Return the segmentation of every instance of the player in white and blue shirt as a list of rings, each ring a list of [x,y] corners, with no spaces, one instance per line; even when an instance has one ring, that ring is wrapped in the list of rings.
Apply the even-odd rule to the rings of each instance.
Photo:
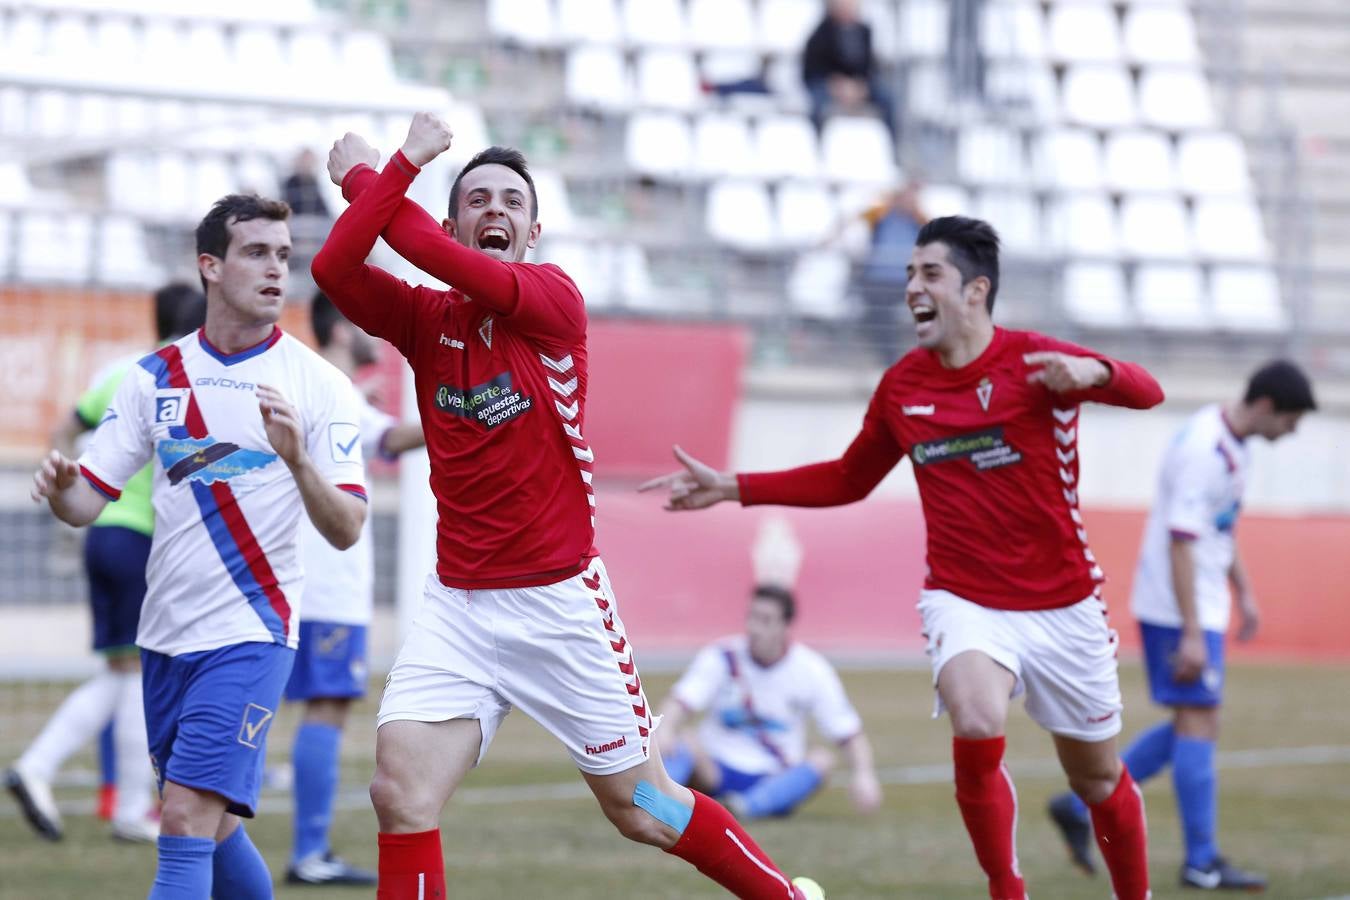
[[[368,516],[359,541],[345,551],[334,548],[309,521],[301,521],[300,546],[305,575],[301,640],[285,694],[286,700],[304,702],[303,720],[297,730],[292,751],[294,812],[292,853],[286,881],[296,884],[375,885],[377,874],[351,866],[329,848],[329,831],[339,780],[339,756],[341,740],[351,703],[365,695],[368,680],[367,647],[374,600],[374,556],[372,518]],[[377,341],[347,320],[323,293],[317,293],[310,302],[310,322],[322,357],[348,376],[377,361]],[[420,422],[403,423],[376,408],[357,392],[364,458],[396,459],[401,453],[425,443]]]
[[[1137,736],[1122,756],[1133,777],[1140,784],[1170,763],[1186,846],[1181,885],[1201,889],[1261,889],[1265,878],[1230,865],[1219,853],[1216,838],[1217,783],[1214,758],[1224,680],[1224,648],[1234,596],[1241,616],[1238,640],[1249,640],[1257,631],[1258,615],[1253,594],[1236,548],[1235,532],[1248,478],[1249,454],[1247,439],[1256,434],[1272,442],[1294,431],[1302,415],[1316,406],[1307,375],[1292,363],[1276,360],[1253,373],[1241,402],[1206,406],[1191,416],[1170,444],[1162,464],[1157,495],[1145,529],[1132,592],[1132,609],[1139,622],[1151,694],[1155,702],[1172,709],[1172,717]],[[1050,811],[1065,834],[1076,862],[1089,870],[1086,812],[1070,793],[1053,799]]]
[[[875,811],[882,798],[870,747],[857,713],[848,698],[834,668],[816,651],[788,639],[788,629],[795,614],[795,597],[782,587],[760,586],[752,595],[745,634],[726,637],[702,649],[673,688],[663,712],[660,737],[666,769],[676,781],[722,799],[731,810],[744,818],[789,815],[820,787],[834,765],[834,753],[824,747],[808,748],[806,725],[809,717],[823,736],[848,754],[852,771],[851,795],[860,811]],[[681,728],[691,715],[703,715],[695,735],[681,735]]]
[[[237,819],[255,812],[267,734],[295,656],[302,582],[297,525],[306,514],[332,544],[345,547],[357,541],[366,514],[365,485],[356,394],[344,375],[276,326],[284,302],[290,246],[286,204],[232,194],[216,203],[197,229],[198,266],[208,296],[205,328],[143,358],[122,382],[88,449],[77,464],[54,451],[35,475],[34,499],[47,498],[55,515],[74,525],[87,524],[138,469],[152,461],[156,525],[137,640],[141,648],[148,738],[163,798],[158,870],[149,897],[271,896],[271,875]]]

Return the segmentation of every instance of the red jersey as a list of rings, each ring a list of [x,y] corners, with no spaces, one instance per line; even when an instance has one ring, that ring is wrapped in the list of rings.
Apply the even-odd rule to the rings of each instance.
[[[312,264],[315,281],[350,320],[371,334],[388,340],[407,358],[414,372],[417,401],[430,458],[430,485],[437,502],[437,574],[444,585],[467,589],[536,586],[573,577],[594,557],[594,495],[591,485],[593,455],[583,436],[587,384],[586,315],[583,299],[572,281],[556,266],[501,262],[452,240],[423,209],[403,197],[418,170],[398,152],[379,174],[362,165],[350,172],[343,189],[352,201]],[[448,291],[412,285],[363,262],[382,232],[392,247],[421,270],[458,289]]]
[[[1078,504],[1078,410],[1082,401],[1148,409],[1164,399],[1158,384],[1141,366],[1109,359],[1086,349],[1033,332],[998,330],[988,348],[972,363],[957,369],[944,368],[935,352],[918,347],[885,373],[866,414],[861,431],[841,459],[781,472],[738,475],[742,504],[838,505],[863,499],[906,454],[913,464],[927,529],[927,588],[946,590],[981,605],[1014,611],[1065,607],[1088,597],[1104,577],[1089,548]],[[1023,353],[1053,351],[1099,359],[1111,368],[1111,377],[1104,387],[1061,394],[1026,379],[1034,368],[1023,361]]]

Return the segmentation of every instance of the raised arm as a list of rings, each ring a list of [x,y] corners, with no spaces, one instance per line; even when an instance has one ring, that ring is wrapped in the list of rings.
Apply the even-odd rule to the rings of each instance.
[[[1157,405],[1165,399],[1162,388],[1149,372],[1138,364],[1113,359],[1077,345],[1038,334],[1028,353],[1024,354],[1024,361],[1031,369],[1028,375],[1029,381],[1043,384],[1050,390],[1075,403],[1092,402],[1137,409],[1146,409]]]
[[[383,237],[397,253],[420,270],[457,289],[499,315],[512,317],[517,327],[540,338],[552,338],[566,345],[583,336],[586,322],[583,300],[573,284],[556,267],[498,260],[456,240],[418,204],[403,197],[383,230]],[[414,177],[421,168],[450,146],[451,132],[444,122],[431,114],[419,113],[414,118],[404,145],[395,157]],[[355,162],[348,171],[330,166],[330,173],[352,203],[377,186],[381,177],[366,162]]]

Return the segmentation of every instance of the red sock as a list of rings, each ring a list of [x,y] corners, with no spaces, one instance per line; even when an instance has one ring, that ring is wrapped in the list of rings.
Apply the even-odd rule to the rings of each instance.
[[[1096,840],[1110,874],[1115,895],[1120,900],[1146,900],[1150,897],[1146,840],[1146,820],[1142,795],[1127,770],[1122,764],[1120,780],[1111,796],[1101,803],[1089,807]]]
[[[679,840],[667,852],[679,857],[692,864],[702,873],[742,900],[792,900],[800,895],[788,879],[737,822],[731,814],[717,802],[694,790],[695,801],[691,818]]]
[[[1006,738],[1000,737],[976,740],[957,737],[953,738],[953,757],[955,765],[956,798],[978,860],[989,881],[990,896],[996,900],[1024,900],[1026,894],[1016,855],[1015,840],[1017,801],[1011,778],[1002,763]]]
[[[377,900],[444,900],[446,893],[440,835],[438,828],[427,831],[407,834],[379,833],[378,838],[379,851]]]

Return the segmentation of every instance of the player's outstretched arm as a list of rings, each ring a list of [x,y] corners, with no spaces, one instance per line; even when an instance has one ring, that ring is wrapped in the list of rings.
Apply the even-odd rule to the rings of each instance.
[[[402,422],[388,428],[380,438],[380,451],[383,456],[394,458],[409,450],[424,446],[426,442],[423,427],[420,422]]]
[[[674,451],[675,458],[684,466],[683,470],[645,482],[638,489],[643,492],[669,487],[669,494],[665,508],[672,511],[702,509],[723,501],[739,501],[740,495],[738,481],[734,474],[716,470],[692,456],[676,444]]]
[[[297,484],[307,513],[317,529],[329,543],[343,551],[355,544],[360,536],[367,510],[365,501],[346,492],[326,480],[315,465],[307,450],[298,412],[275,388],[260,384],[256,390],[269,443],[289,468]]]
[[[88,525],[96,519],[108,502],[108,498],[98,492],[81,476],[78,463],[54,448],[43,461],[34,474],[34,482],[30,495],[34,502],[47,501],[54,515],[68,524],[77,527]]]

